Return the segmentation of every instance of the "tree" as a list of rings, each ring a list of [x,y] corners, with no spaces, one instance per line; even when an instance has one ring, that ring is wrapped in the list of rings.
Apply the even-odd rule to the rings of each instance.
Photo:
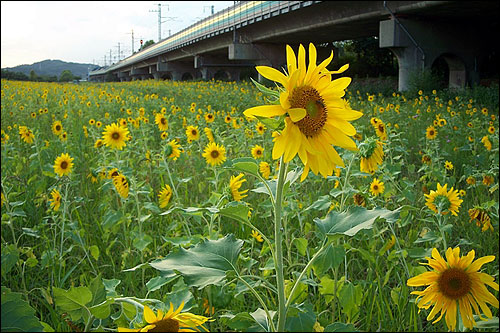
[[[30,71],[29,80],[32,81],[37,81],[38,78],[34,70],[32,70]]]
[[[151,45],[155,44],[155,42],[153,40],[149,40],[147,41],[141,46],[140,51]]]
[[[74,76],[70,70],[65,70],[60,74],[59,81],[62,82],[68,82],[74,80]]]

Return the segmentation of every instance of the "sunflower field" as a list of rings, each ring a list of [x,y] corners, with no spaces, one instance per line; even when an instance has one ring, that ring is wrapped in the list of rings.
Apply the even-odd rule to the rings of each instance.
[[[498,205],[499,131],[498,87],[382,94],[369,87],[356,88],[356,80],[348,78],[348,66],[327,70],[332,57],[316,62],[316,50],[310,46],[307,53],[301,45],[297,55],[288,47],[286,72],[263,66],[256,67],[262,76],[276,83],[266,87],[256,82],[188,81],[143,81],[71,84],[1,81],[1,226],[2,331],[151,332],[202,331],[262,332],[267,331],[313,332],[372,331],[498,331],[499,227]]]

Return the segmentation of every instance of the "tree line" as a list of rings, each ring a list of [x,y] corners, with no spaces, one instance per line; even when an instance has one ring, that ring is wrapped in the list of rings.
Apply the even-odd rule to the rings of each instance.
[[[59,78],[55,75],[39,75],[32,69],[29,76],[21,72],[17,72],[11,71],[5,69],[1,69],[1,78],[4,79],[23,81],[46,82],[69,82],[75,80],[80,80],[81,78],[80,76],[76,76],[69,70],[63,70],[59,76]]]

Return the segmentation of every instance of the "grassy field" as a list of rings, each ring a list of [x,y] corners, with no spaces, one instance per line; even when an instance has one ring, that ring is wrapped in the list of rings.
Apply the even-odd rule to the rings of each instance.
[[[496,256],[480,270],[498,280],[499,225],[498,206],[499,126],[498,87],[450,91],[380,94],[366,85],[358,89],[354,81],[343,98],[364,116],[351,122],[357,132],[354,138],[359,151],[336,148],[345,165],[327,177],[311,173],[301,182],[304,165],[298,157],[290,160],[280,179],[278,160],[272,158],[275,121],[244,118],[245,109],[269,103],[269,99],[250,82],[199,82],[145,81],[93,84],[68,84],[1,81],[2,330],[113,331],[120,328],[144,327],[147,308],[167,312],[171,305],[193,315],[189,326],[212,331],[269,331],[277,328],[280,290],[275,265],[278,254],[283,257],[284,292],[287,304],[286,331],[447,331],[445,318],[434,324],[425,319],[432,309],[418,309],[413,292],[424,288],[408,286],[408,280],[433,268],[424,265],[435,247],[444,258],[447,247],[460,247],[460,256],[474,249],[475,257]],[[490,306],[492,318],[476,318],[479,331],[498,331],[498,308]],[[372,155],[378,141],[384,155],[371,172],[361,166],[361,159]],[[283,189],[281,230],[275,231],[276,193]],[[457,191],[456,198],[450,191],[436,197],[434,191],[444,185]],[[283,237],[282,248],[276,247],[276,231]],[[435,198],[435,211],[425,203]],[[456,330],[465,330],[460,317]],[[188,317],[175,317],[186,324]],[[487,287],[498,300],[498,292]]]

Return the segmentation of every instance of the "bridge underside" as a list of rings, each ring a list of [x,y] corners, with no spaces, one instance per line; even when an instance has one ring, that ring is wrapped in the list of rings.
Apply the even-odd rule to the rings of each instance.
[[[122,81],[153,79],[174,80],[209,79],[239,80],[242,73],[255,72],[255,65],[266,65],[280,69],[286,65],[285,45],[290,45],[296,50],[299,44],[311,43],[327,47],[318,47],[318,59],[327,57],[332,49],[330,42],[373,36],[378,37],[380,48],[389,48],[398,59],[399,71],[399,91],[408,90],[409,80],[412,73],[431,68],[438,62],[448,66],[449,87],[461,87],[478,83],[482,63],[488,55],[498,54],[498,43],[491,41],[489,36],[498,29],[498,3],[486,1],[465,2],[457,1],[325,1],[266,19],[249,21],[244,25],[237,25],[225,32],[193,42],[133,64],[114,70],[106,75],[96,75],[92,79],[103,81],[109,80]]]

